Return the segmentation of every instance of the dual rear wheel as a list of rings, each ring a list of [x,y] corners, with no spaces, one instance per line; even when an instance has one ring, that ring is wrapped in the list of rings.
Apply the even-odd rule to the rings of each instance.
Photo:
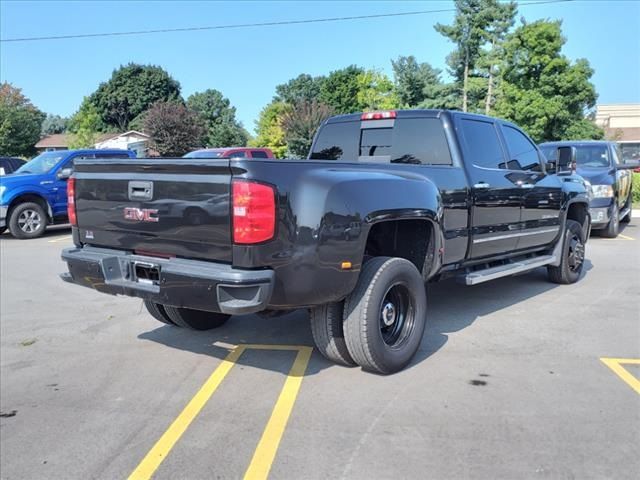
[[[354,291],[342,302],[320,306],[312,309],[310,317],[313,337],[319,351],[330,360],[343,365],[359,365],[366,370],[382,374],[389,374],[399,371],[409,363],[419,348],[425,328],[427,303],[424,282],[417,268],[410,262],[401,258],[375,257],[364,265]]]
[[[148,312],[157,320],[168,325],[173,325],[189,329],[198,330],[208,330],[220,327],[231,317],[225,314],[195,310],[164,305],[145,300],[144,304]]]

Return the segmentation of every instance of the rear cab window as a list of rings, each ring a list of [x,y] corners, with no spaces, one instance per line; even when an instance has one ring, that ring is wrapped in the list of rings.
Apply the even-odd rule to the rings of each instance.
[[[376,120],[354,121],[325,124],[319,131],[309,158],[313,160],[335,160],[371,163],[391,163],[425,165],[451,165],[452,161],[442,122],[440,118],[398,118]]]
[[[118,153],[97,153],[96,152],[95,157],[99,159],[103,158],[106,159],[110,158],[113,159],[126,159],[131,158],[129,154],[122,152]]]
[[[261,158],[265,159],[269,158],[266,152],[265,152],[261,150],[252,150],[251,153],[252,158]]]

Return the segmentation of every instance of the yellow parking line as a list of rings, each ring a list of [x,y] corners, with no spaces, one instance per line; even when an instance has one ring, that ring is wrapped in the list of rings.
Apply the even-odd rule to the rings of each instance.
[[[182,435],[216,390],[244,350],[241,346],[231,351],[187,405],[140,463],[129,477],[129,479],[149,479],[165,458]]]
[[[312,347],[300,347],[298,353],[282,390],[256,449],[250,464],[244,476],[244,480],[263,479],[267,478],[290,415],[312,352]]]
[[[155,444],[128,478],[131,480],[150,479],[154,473],[222,382],[244,351],[248,349],[298,351],[296,358],[277,401],[245,476],[246,479],[266,478],[273,461],[297,395],[313,349],[307,346],[267,345],[239,345],[231,351],[165,432]]]
[[[65,236],[60,238],[53,239],[48,241],[48,243],[54,243],[67,240],[72,239],[72,237],[70,234],[69,236]]]
[[[634,238],[621,234],[619,234],[618,237],[619,237],[626,240],[635,240]]]
[[[625,364],[640,365],[640,359],[611,358],[600,358],[600,360],[622,379],[626,383],[640,395],[640,380],[630,373],[623,367],[620,365]]]

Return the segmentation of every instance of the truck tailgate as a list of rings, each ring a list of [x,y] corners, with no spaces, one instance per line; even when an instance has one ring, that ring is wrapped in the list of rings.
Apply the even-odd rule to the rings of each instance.
[[[75,163],[76,193],[76,207],[80,241],[91,245],[128,250],[143,253],[211,260],[231,263],[232,253],[230,207],[231,173],[229,161],[225,159],[132,159],[128,160],[80,160]]]

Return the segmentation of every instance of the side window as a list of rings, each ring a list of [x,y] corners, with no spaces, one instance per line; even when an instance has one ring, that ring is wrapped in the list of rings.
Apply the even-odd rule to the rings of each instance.
[[[465,141],[466,151],[466,155],[477,167],[496,169],[502,169],[506,168],[504,154],[494,124],[489,122],[463,118],[461,121],[461,127]]]
[[[503,124],[502,129],[509,153],[508,168],[512,170],[524,170],[541,171],[540,159],[536,147],[523,133],[516,129]]]
[[[265,151],[257,150],[252,150],[251,152],[252,158],[269,158]]]
[[[78,155],[73,157],[62,165],[61,168],[74,168],[74,163],[76,160],[91,159],[96,158],[97,157],[93,154],[81,154],[83,155]]]
[[[246,156],[244,151],[235,151],[228,156],[228,158],[245,158],[245,156]]]

